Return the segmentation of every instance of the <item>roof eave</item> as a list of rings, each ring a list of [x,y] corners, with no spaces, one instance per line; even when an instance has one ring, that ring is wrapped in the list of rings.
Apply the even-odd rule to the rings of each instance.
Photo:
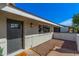
[[[55,26],[62,27],[59,25],[54,23],[43,19],[39,17],[33,15],[20,10],[16,8],[14,8],[10,6],[5,6],[5,7],[1,9],[1,10],[9,12],[15,14],[23,16],[29,18],[39,21],[44,22]]]

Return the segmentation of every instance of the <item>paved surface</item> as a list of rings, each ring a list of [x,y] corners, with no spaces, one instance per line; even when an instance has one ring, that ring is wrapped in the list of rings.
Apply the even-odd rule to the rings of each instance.
[[[56,49],[58,50],[50,51],[51,52],[46,55],[48,56],[74,56],[79,55],[78,53],[73,51],[74,50],[62,49]]]
[[[46,55],[49,56],[79,56],[79,53],[73,52],[75,51],[67,50],[53,50],[55,51],[51,51]],[[32,50],[29,50],[29,56],[41,56],[39,54]]]
[[[44,43],[39,45],[39,46],[32,48],[32,50],[28,50],[29,56],[78,56],[79,54],[78,52],[77,54],[77,49],[76,42],[64,40],[55,39],[51,39],[53,40],[50,40]]]

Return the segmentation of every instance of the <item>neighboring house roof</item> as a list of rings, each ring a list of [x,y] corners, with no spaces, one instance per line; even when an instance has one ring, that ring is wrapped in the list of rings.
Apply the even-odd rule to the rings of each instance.
[[[72,24],[72,19],[68,19],[68,20],[62,22],[59,24],[66,26],[72,26],[73,22]]]
[[[30,18],[34,20],[35,20],[47,23],[52,25],[59,26],[59,27],[61,26],[57,24],[49,21],[36,16],[26,12],[14,6],[6,6],[1,9],[1,10],[9,12],[15,14],[19,15]]]

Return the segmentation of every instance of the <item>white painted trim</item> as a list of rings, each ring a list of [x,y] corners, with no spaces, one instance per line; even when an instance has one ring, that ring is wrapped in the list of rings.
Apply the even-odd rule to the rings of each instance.
[[[54,32],[50,32],[48,33],[47,33],[35,34],[24,36],[26,37],[30,37],[39,36],[51,34]]]
[[[59,26],[61,25],[59,25],[54,23],[43,19],[39,17],[37,17],[31,14],[27,13],[24,12],[18,9],[10,7],[11,6],[5,6],[5,7],[1,9],[1,10],[9,12],[15,14],[19,15],[33,19],[39,21],[47,23],[52,25]]]

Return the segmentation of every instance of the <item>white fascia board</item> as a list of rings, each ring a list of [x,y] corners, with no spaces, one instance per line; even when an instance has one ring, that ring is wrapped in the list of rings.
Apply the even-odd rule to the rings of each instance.
[[[29,18],[39,21],[47,23],[53,25],[61,27],[59,26],[61,25],[58,25],[49,21],[43,19],[30,14],[22,11],[18,9],[10,7],[11,6],[5,6],[5,7],[1,9],[1,10],[9,12],[15,14],[23,16]]]

